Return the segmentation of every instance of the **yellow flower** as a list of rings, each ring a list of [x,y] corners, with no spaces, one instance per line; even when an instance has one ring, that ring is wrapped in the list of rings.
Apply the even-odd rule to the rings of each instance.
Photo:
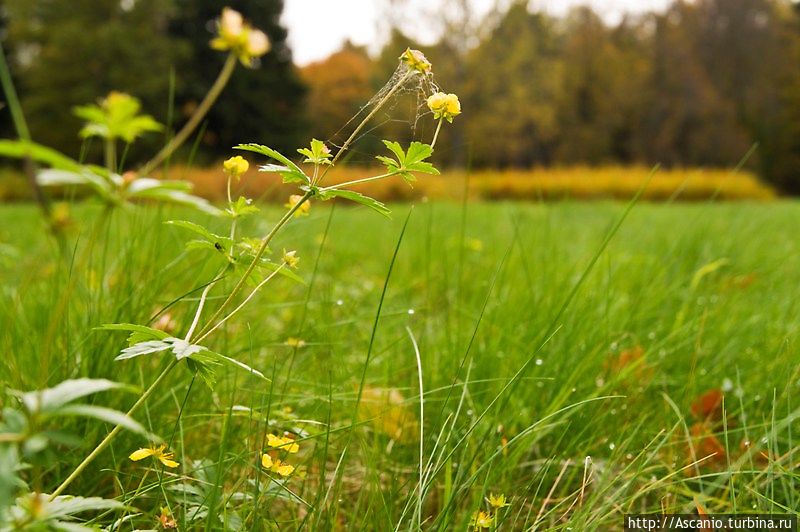
[[[436,92],[427,99],[428,108],[434,113],[434,119],[439,119],[443,118],[452,123],[453,118],[461,113],[461,106],[457,95],[453,94],[446,94],[442,92]]]
[[[232,177],[239,179],[249,168],[249,162],[241,156],[234,156],[224,161],[223,168],[226,173]]]
[[[487,499],[488,503],[494,508],[499,509],[505,507],[509,505],[504,494],[494,495],[495,494],[490,494]]]
[[[421,51],[409,48],[407,48],[401,55],[399,59],[407,65],[411,69],[415,70],[421,74],[426,75],[430,73],[432,69],[432,65]]]
[[[262,454],[261,462],[263,467],[284,477],[290,476],[294,471],[294,466],[283,464],[280,459],[273,459],[269,454]]]
[[[299,446],[292,438],[281,437],[274,434],[267,434],[267,445],[272,448],[283,450],[289,453],[297,453],[299,450]]]
[[[300,258],[296,256],[296,251],[292,250],[287,252],[285,249],[283,255],[283,260],[286,265],[290,268],[296,268],[300,260]]]
[[[306,201],[294,212],[294,216],[297,217],[301,216],[308,215],[310,211],[310,206],[311,206],[309,201]],[[290,195],[288,202],[284,206],[289,209],[293,208],[302,200],[303,196],[299,195]]]
[[[289,337],[285,342],[286,345],[292,347],[300,348],[305,347],[306,343],[304,340],[293,337]]]
[[[152,457],[160,461],[165,466],[171,468],[175,468],[179,466],[179,463],[173,460],[174,456],[174,452],[166,452],[166,444],[162,444],[157,447],[141,448],[133,452],[129,457],[130,460],[135,461],[139,461],[148,457]]]
[[[474,513],[471,520],[470,525],[476,529],[483,529],[492,527],[493,517],[488,513],[483,511],[479,511]]]
[[[271,47],[267,35],[244,22],[242,15],[231,8],[225,7],[218,22],[218,36],[211,41],[211,48],[223,51],[231,50],[245,66],[252,67],[254,59],[267,53]]]

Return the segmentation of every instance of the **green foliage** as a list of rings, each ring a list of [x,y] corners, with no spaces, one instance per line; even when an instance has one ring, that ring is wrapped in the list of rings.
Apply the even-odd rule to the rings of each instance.
[[[389,217],[390,211],[386,205],[379,201],[361,194],[357,192],[349,190],[331,189],[319,191],[318,195],[320,199],[325,200],[340,197],[366,206],[383,215]]]
[[[145,133],[162,131],[163,126],[150,116],[140,114],[141,104],[139,100],[127,94],[112,92],[98,105],[89,105],[79,106],[74,109],[75,115],[87,121],[80,131],[81,138],[87,138],[95,136],[110,140],[121,139],[127,143],[131,143]]]
[[[439,175],[439,171],[429,162],[424,161],[433,154],[433,149],[430,145],[415,141],[410,144],[407,152],[404,151],[398,142],[384,140],[383,142],[386,147],[395,154],[396,160],[389,157],[381,156],[375,157],[379,160],[386,166],[390,173],[401,175],[406,182],[410,184],[417,180],[413,172]]]
[[[278,173],[283,179],[283,183],[304,184],[310,184],[311,180],[303,171],[302,169],[285,156],[273,149],[263,145],[250,143],[252,144],[241,144],[234,147],[236,149],[258,153],[283,163],[282,165],[269,164],[260,166],[259,170],[263,172]]]
[[[317,139],[313,139],[310,144],[310,148],[300,148],[296,151],[301,154],[307,158],[302,162],[318,165],[331,165],[332,163],[330,159],[332,155],[326,145],[321,141]]]

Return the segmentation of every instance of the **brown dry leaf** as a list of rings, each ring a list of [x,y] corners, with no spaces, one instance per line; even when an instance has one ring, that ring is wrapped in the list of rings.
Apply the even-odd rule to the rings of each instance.
[[[696,460],[703,460],[703,463],[712,463],[721,464],[726,462],[726,455],[725,448],[719,440],[713,433],[707,423],[696,423],[690,427],[690,431]],[[691,449],[688,449],[688,458],[692,458]]]
[[[699,420],[710,420],[717,421],[722,419],[723,411],[723,392],[719,389],[711,389],[696,398],[693,402],[690,409],[693,416]]]
[[[610,355],[605,364],[605,368],[611,372],[617,374],[625,372],[629,378],[633,378],[641,385],[646,385],[652,379],[653,373],[653,369],[647,362],[645,358],[645,351],[642,346],[638,345],[634,347],[623,351],[618,356]]]
[[[369,421],[375,430],[382,433],[391,438],[403,442],[414,441],[418,435],[419,428],[418,421],[413,411],[409,407],[400,391],[395,388],[382,388],[364,387],[361,403],[359,410],[359,416],[362,421]]]

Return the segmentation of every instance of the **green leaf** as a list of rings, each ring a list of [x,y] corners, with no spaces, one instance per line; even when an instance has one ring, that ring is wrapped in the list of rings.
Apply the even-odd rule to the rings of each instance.
[[[172,348],[173,344],[165,340],[151,340],[137,343],[122,350],[118,356],[113,360],[118,361],[125,360],[145,355],[161,352]]]
[[[94,379],[83,378],[64,381],[52,388],[23,393],[16,392],[26,409],[30,412],[48,413],[60,408],[73,400],[96,393],[108,390],[126,388],[126,385],[105,379]]]
[[[386,166],[390,173],[395,173],[400,175],[410,184],[417,180],[413,172],[437,175],[440,173],[431,163],[424,161],[432,155],[433,149],[430,145],[414,141],[410,144],[407,152],[404,152],[399,143],[385,140],[383,142],[387,148],[395,154],[397,160],[384,156],[375,157]]]
[[[297,183],[310,184],[310,178],[294,163],[289,159],[275,150],[266,146],[250,143],[252,144],[241,144],[234,147],[236,149],[255,152],[276,160],[283,164],[282,166],[271,164],[265,165],[260,167],[260,171],[278,173],[282,176],[284,183]]]
[[[329,190],[320,191],[319,197],[324,200],[334,197],[340,197],[359,203],[368,207],[385,216],[389,217],[390,211],[382,202],[350,190],[328,189]]]
[[[264,380],[268,380],[263,373],[235,359],[212,351],[205,348],[202,352],[203,355],[210,356],[215,358],[221,362],[226,362],[246,371]]]
[[[251,199],[243,197],[239,197],[236,201],[231,203],[225,212],[226,216],[235,219],[259,212],[259,208],[253,205]]]
[[[124,413],[113,409],[97,406],[81,404],[67,405],[53,411],[51,415],[75,416],[88,417],[100,420],[113,425],[118,425],[132,432],[144,435],[149,437],[152,436],[144,427],[132,418]]]
[[[317,139],[313,139],[310,144],[310,148],[301,148],[296,151],[302,155],[306,156],[306,159],[302,162],[318,165],[330,165],[333,163],[329,160],[332,156],[330,151],[324,143],[324,142]]]
[[[223,212],[204,199],[187,193],[181,190],[176,190],[171,186],[158,186],[149,188],[130,194],[130,198],[151,199],[181,205],[188,206],[214,216],[220,216]]]
[[[30,158],[38,162],[54,168],[76,171],[80,171],[82,167],[79,163],[55,150],[37,143],[31,141],[17,140],[0,140],[0,156],[19,159]]]
[[[158,340],[162,340],[169,337],[169,334],[163,331],[145,326],[133,324],[123,323],[121,324],[105,324],[96,328],[97,330],[118,331],[127,331],[131,333],[128,337],[128,342],[129,346],[145,341],[154,339]]]
[[[124,504],[115,500],[94,497],[58,496],[50,502],[49,495],[44,495],[43,499],[47,501],[45,510],[48,517],[55,518],[61,518],[84,512],[91,511],[121,510],[127,508]]]

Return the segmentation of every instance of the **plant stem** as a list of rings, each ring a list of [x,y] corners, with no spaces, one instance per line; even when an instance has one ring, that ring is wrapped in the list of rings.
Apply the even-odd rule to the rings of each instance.
[[[216,320],[221,316],[225,308],[229,305],[242,289],[265,252],[269,243],[283,226],[291,219],[294,214],[305,202],[309,200],[314,193],[313,190],[305,193],[299,201],[286,212],[286,213],[262,240],[261,245],[252,261],[229,295],[222,304],[211,317],[206,325],[198,334],[202,337],[212,329]]]
[[[30,141],[31,137],[29,129],[6,61],[4,50],[0,42],[0,81],[11,116],[13,124],[19,138],[25,141]],[[48,199],[37,182],[35,176],[36,170],[35,163],[27,156],[24,161],[24,166],[29,185],[38,204],[50,227],[51,231],[55,233],[54,227],[51,218],[51,207]]]
[[[320,188],[320,191],[337,190],[351,185],[373,181],[390,177],[395,175],[399,172],[391,172],[379,175],[341,183],[327,187]]]
[[[283,262],[276,270],[259,283],[245,299],[242,303],[241,303],[233,310],[210,329],[199,337],[196,341],[198,343],[202,341],[211,333],[222,325],[244,307],[256,294],[262,287],[279,273],[281,269],[286,266],[286,262]]]
[[[116,425],[108,434],[59,486],[50,496],[51,501],[63,492],[83,471],[111,442],[123,428],[121,425]],[[158,386],[178,363],[178,359],[173,359],[157,378],[144,392],[141,396],[127,412],[126,415],[131,416],[139,407],[143,405],[152,394]]]
[[[109,138],[105,140],[104,152],[106,169],[113,173],[117,171],[116,164],[116,154],[115,139]]]
[[[140,169],[140,174],[145,176],[152,172],[157,166],[167,158],[188,139],[215,102],[228,82],[235,68],[237,59],[234,53],[230,53],[223,67],[214,83],[206,95],[189,120],[177,134],[149,161]]]
[[[363,128],[377,113],[383,106],[415,72],[413,69],[409,69],[405,74],[386,94],[376,105],[372,110],[356,128],[338,151],[332,160],[330,165],[328,165],[319,180],[320,183],[332,166],[336,163],[343,153],[347,150],[358,134]]]
[[[434,147],[438,138],[439,132],[440,132],[443,120],[444,119],[440,118],[431,143],[431,148],[435,148]]]

